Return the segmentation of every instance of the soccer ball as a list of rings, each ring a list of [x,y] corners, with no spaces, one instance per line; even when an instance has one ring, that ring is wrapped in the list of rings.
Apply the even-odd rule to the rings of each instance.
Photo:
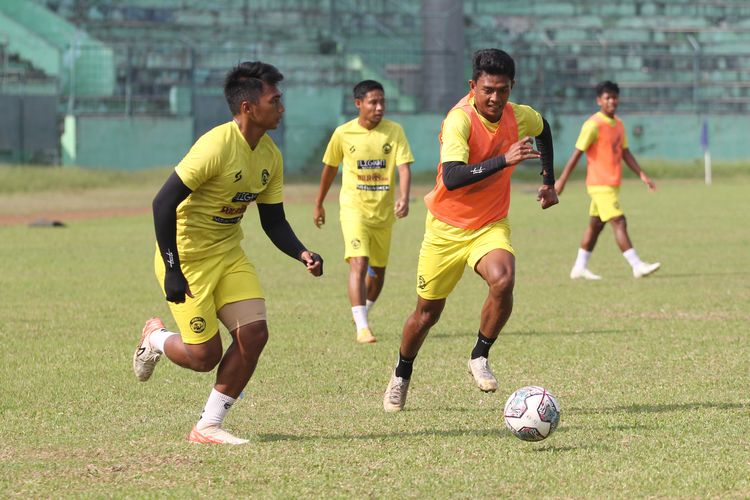
[[[557,428],[560,418],[560,407],[555,397],[542,387],[534,386],[526,386],[515,391],[508,399],[504,408],[504,418],[506,425],[517,438],[526,441],[540,441],[548,437]]]

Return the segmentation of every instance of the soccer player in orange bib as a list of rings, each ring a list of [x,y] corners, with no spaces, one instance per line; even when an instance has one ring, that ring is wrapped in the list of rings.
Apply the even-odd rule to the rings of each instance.
[[[283,165],[280,151],[266,132],[277,127],[285,110],[277,84],[284,77],[274,66],[260,62],[243,62],[229,72],[223,90],[234,120],[214,128],[201,137],[177,166],[154,199],[153,210],[156,238],[155,273],[178,327],[178,333],[168,331],[159,318],[151,318],[145,325],[133,358],[133,369],[139,381],[148,381],[162,354],[177,365],[199,372],[208,372],[218,366],[215,383],[200,418],[188,436],[190,443],[245,444],[247,440],[235,436],[223,429],[224,418],[250,380],[268,338],[264,295],[255,269],[240,246],[243,235],[240,223],[250,203],[256,202],[262,229],[278,249],[302,263],[312,275],[321,276],[324,264],[320,256],[306,249],[297,238],[286,220],[283,205]],[[219,321],[228,329],[232,341],[224,353],[219,332]]]
[[[429,331],[438,321],[447,299],[468,265],[488,284],[489,292],[481,311],[478,336],[468,362],[468,368],[480,390],[493,393],[499,385],[488,363],[489,351],[511,314],[515,273],[515,260],[507,217],[510,199],[510,179],[515,166],[522,161],[541,158],[543,182],[537,197],[543,210],[559,202],[554,189],[553,144],[549,124],[533,108],[508,102],[515,78],[515,63],[509,54],[497,49],[483,49],[474,53],[472,78],[469,82],[470,92],[455,105],[443,121],[440,137],[441,149],[435,188],[424,198],[428,210],[418,266],[416,291],[418,296],[415,310],[407,319],[403,328],[398,361],[384,395],[383,405],[386,411],[401,411],[404,407],[415,358]],[[531,144],[536,137],[537,151]]]
[[[619,202],[619,193],[622,171],[622,160],[648,186],[649,191],[655,191],[656,185],[644,172],[628,148],[627,134],[620,118],[615,114],[619,103],[619,85],[610,81],[603,81],[596,86],[596,101],[600,108],[599,112],[591,116],[583,125],[573,152],[555,185],[558,194],[562,194],[567,180],[583,153],[587,155],[587,172],[586,179],[587,191],[591,199],[589,225],[583,236],[575,263],[570,273],[570,279],[598,280],[602,278],[588,269],[588,262],[605,224],[609,221],[614,232],[616,242],[632,270],[634,277],[638,278],[647,276],[659,269],[660,263],[648,263],[641,260],[633,247],[627,229],[626,219]]]
[[[337,172],[339,164],[343,164],[342,181],[340,196],[340,218],[345,248],[344,258],[349,264],[348,295],[357,332],[356,341],[364,344],[377,342],[369,323],[368,314],[383,288],[390,251],[392,228],[396,218],[406,217],[409,211],[410,165],[414,160],[410,147],[402,127],[397,123],[384,118],[386,103],[384,89],[378,81],[366,80],[357,84],[353,90],[354,102],[359,111],[358,117],[336,128],[325,151],[319,189],[313,213],[313,222],[319,229],[325,223],[326,215],[323,203]],[[399,197],[394,196],[396,171],[399,179]]]

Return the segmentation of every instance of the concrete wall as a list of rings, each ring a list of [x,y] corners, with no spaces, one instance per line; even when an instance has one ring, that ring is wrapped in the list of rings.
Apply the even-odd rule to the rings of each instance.
[[[193,119],[189,117],[164,118],[158,117],[67,116],[65,120],[65,129],[62,139],[63,165],[74,165],[99,168],[114,168],[131,170],[162,166],[176,165],[193,144]]]

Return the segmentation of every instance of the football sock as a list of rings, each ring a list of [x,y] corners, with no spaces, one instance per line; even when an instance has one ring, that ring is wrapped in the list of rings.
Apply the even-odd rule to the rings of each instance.
[[[366,309],[368,313],[372,308],[374,305],[375,301],[367,299],[366,302]]]
[[[199,431],[209,426],[216,426],[221,427],[224,419],[227,413],[234,403],[236,399],[223,394],[214,389],[212,389],[203,411],[196,427]]]
[[[152,332],[149,337],[149,342],[154,349],[161,353],[164,353],[164,346],[166,342],[167,338],[173,335],[179,335],[176,333],[172,332],[162,329]]]
[[[634,248],[630,248],[630,249],[623,252],[623,256],[628,262],[632,268],[635,268],[643,263],[638,256]]]
[[[471,355],[471,359],[475,359],[481,357],[487,358],[489,354],[490,349],[496,339],[491,339],[484,336],[480,331],[478,335],[477,341],[472,351]]]
[[[583,269],[587,268],[588,262],[592,252],[586,250],[579,247],[576,260],[574,266],[575,269]]]
[[[367,309],[365,305],[360,305],[352,307],[352,312],[353,318],[355,322],[357,330],[361,330],[363,328],[369,327],[367,315]]]
[[[398,363],[396,367],[395,372],[396,376],[407,380],[411,378],[413,368],[413,364],[415,357],[408,358],[403,356],[399,351]]]

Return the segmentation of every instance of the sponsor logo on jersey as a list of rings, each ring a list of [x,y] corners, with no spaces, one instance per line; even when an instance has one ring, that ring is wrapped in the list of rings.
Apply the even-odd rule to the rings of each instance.
[[[204,318],[200,317],[195,317],[190,320],[190,326],[191,330],[195,333],[203,333],[206,327],[206,322]]]
[[[357,187],[358,190],[369,191],[389,191],[391,186],[387,185],[374,185],[358,184]]]
[[[358,181],[363,182],[387,182],[390,180],[386,177],[378,173],[374,173],[372,174],[364,174],[366,175],[358,174],[357,177]]]
[[[386,161],[381,159],[382,160],[357,160],[357,169],[367,169],[386,168]]]
[[[242,177],[242,171],[240,170],[241,171],[237,171],[234,176],[234,183],[238,182]]]
[[[354,145],[350,146],[349,151],[349,152],[353,154],[356,150],[356,148]]]
[[[236,224],[240,222],[242,218],[242,216],[235,217],[231,218],[226,218],[215,216],[211,218],[215,222],[222,224]]]
[[[270,176],[270,172],[266,169],[263,169],[261,175],[261,182],[265,187],[269,181]]]
[[[231,201],[234,202],[252,202],[258,197],[259,193],[241,192],[237,192]]]
[[[222,213],[228,215],[234,215],[241,214],[245,213],[247,209],[247,205],[243,205],[245,206],[238,207],[234,207],[226,206],[222,207],[221,212]]]

